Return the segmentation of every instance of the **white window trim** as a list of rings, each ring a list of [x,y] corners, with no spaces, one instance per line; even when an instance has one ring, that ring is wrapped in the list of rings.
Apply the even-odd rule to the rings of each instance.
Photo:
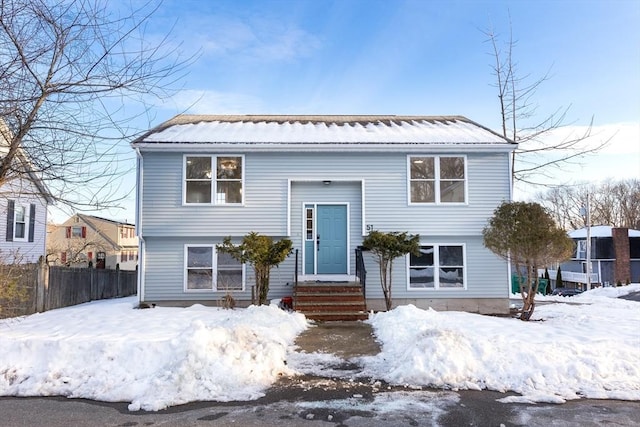
[[[467,290],[467,272],[468,266],[466,254],[466,243],[420,243],[420,246],[434,246],[434,288],[425,288],[411,287],[410,278],[410,254],[406,255],[406,290],[412,292],[437,291],[449,291],[458,292]],[[440,268],[439,257],[439,248],[442,246],[462,246],[463,266],[463,287],[440,287],[439,280],[439,276],[435,272]]]
[[[14,207],[13,230],[13,241],[24,242],[28,242],[29,238],[30,214],[30,205],[23,205],[15,203]],[[19,237],[16,235],[17,227],[17,214],[19,208],[24,209],[24,237]]]
[[[412,154],[407,155],[406,166],[407,174],[406,178],[407,192],[407,197],[408,205],[413,206],[423,206],[427,205],[432,206],[436,205],[447,206],[459,206],[468,205],[468,189],[469,185],[468,174],[468,159],[466,155],[462,154],[447,154],[441,155],[419,154]],[[440,184],[441,180],[440,175],[440,157],[459,157],[463,158],[464,164],[464,202],[440,202]],[[426,157],[434,159],[434,171],[435,177],[434,182],[435,202],[412,202],[411,197],[411,159],[414,157]]]
[[[217,267],[218,251],[216,245],[208,244],[184,244],[183,263],[183,291],[186,293],[204,293],[227,292],[227,289],[218,289],[217,284],[217,280],[218,272]],[[188,289],[188,247],[203,247],[212,248],[212,287],[208,289]],[[246,265],[242,264],[242,290],[229,290],[229,292],[244,292],[246,289]]]
[[[245,175],[246,167],[245,156],[241,154],[224,154],[217,155],[195,154],[184,154],[182,162],[182,206],[245,206],[245,188],[246,190]],[[217,157],[240,157],[242,163],[241,186],[241,196],[242,198],[240,203],[218,203],[216,198],[217,190],[217,179],[216,175],[217,161]],[[186,173],[187,157],[207,157],[211,158],[212,171],[211,184],[211,203],[187,203],[187,180]]]

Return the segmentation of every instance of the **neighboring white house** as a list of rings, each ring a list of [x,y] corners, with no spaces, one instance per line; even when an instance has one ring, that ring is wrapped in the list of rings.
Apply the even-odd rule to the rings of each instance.
[[[28,158],[22,150],[18,150],[10,171],[5,178],[4,184],[0,185],[0,210],[2,218],[0,220],[0,262],[7,263],[24,263],[37,262],[40,257],[45,255],[46,247],[46,237],[47,211],[48,205],[53,203],[53,199],[47,187],[32,169]],[[9,132],[4,122],[0,121],[2,128],[0,135],[0,160],[8,153],[6,141],[1,134]]]
[[[587,258],[591,259],[591,266],[592,276],[590,282],[594,284],[601,284],[605,286],[631,282],[637,283],[640,279],[640,230],[600,225],[590,227],[589,234],[591,238],[591,252],[588,258],[587,253],[587,227],[571,231],[567,234],[575,241],[576,249],[571,260],[561,264],[563,282],[572,282],[584,287],[585,282]],[[576,274],[576,280],[572,279],[571,272]],[[551,278],[555,279],[554,275],[550,273]]]
[[[82,214],[75,214],[62,224],[49,226],[49,233],[47,255],[47,261],[52,265],[67,265],[75,267],[86,267],[90,264],[96,268],[114,269],[117,267],[123,270],[135,270],[138,259],[138,241],[133,224]]]
[[[507,312],[509,307],[509,265],[482,245],[482,230],[500,202],[511,200],[511,154],[517,145],[488,129],[464,117],[384,116],[202,116],[178,115],[131,142],[138,155],[137,225],[140,242],[139,301],[162,304],[213,303],[230,291],[241,304],[251,300],[253,273],[215,248],[228,235],[236,242],[252,231],[278,238],[291,238],[296,252],[272,272],[269,299],[292,295],[296,281],[355,281],[356,249],[370,230],[403,231],[421,235],[421,256],[407,256],[394,262],[393,293],[395,305],[411,303],[421,307],[486,312]],[[376,263],[369,253],[363,257],[368,272],[365,293],[368,309],[380,309],[385,306]]]

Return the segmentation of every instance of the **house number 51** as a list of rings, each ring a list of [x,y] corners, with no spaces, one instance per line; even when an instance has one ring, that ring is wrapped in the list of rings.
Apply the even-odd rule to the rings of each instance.
[[[366,231],[369,232],[373,231],[374,230],[374,226],[371,224],[367,224],[366,227]]]

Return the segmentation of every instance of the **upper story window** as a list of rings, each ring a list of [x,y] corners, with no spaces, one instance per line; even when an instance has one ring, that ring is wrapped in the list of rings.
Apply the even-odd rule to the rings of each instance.
[[[577,242],[576,249],[576,259],[586,259],[586,254],[587,250],[586,246],[587,242],[586,240],[580,240]]]
[[[73,226],[71,229],[71,237],[75,237],[80,238],[84,237],[83,228],[85,227],[79,226]]]
[[[188,204],[243,204],[244,156],[185,156],[185,169],[184,202]]]
[[[130,227],[120,227],[120,237],[123,239],[129,238],[133,238],[135,235],[135,233],[134,228]]]
[[[409,156],[408,160],[409,192],[410,204],[432,203],[436,204],[445,203],[466,203],[466,160],[464,156]]]
[[[14,211],[14,234],[13,238],[17,241],[23,240],[27,240],[27,233],[28,215],[26,207],[17,205]]]
[[[67,239],[74,238],[86,238],[86,227],[84,226],[77,226],[73,225],[75,226],[67,226],[66,229],[65,234]]]
[[[35,232],[36,206],[35,204],[25,205],[20,205],[14,200],[7,200],[6,219],[6,241],[17,241],[34,242]]]

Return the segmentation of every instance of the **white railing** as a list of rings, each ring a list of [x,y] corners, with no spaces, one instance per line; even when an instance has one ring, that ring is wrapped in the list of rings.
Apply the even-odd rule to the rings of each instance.
[[[562,270],[562,280],[567,282],[582,283],[587,284],[587,274],[583,273],[567,271]],[[599,273],[591,273],[590,277],[591,277],[590,283],[595,284],[600,283]],[[557,274],[557,270],[548,270],[549,276],[551,280],[555,280]],[[538,269],[538,276],[540,277],[544,275],[544,269]]]

